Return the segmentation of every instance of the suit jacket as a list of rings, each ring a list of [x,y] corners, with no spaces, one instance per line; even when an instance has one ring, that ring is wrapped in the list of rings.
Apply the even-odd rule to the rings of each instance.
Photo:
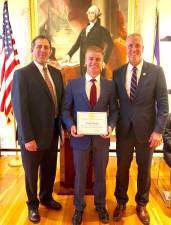
[[[135,97],[132,103],[131,102],[128,95],[125,87],[126,73],[128,64],[124,65],[120,68],[113,74],[113,78],[115,85],[119,107],[120,109],[119,119],[117,125],[117,137],[125,137],[129,132],[130,124],[132,123],[136,136],[139,140],[143,142],[148,140],[150,136],[153,131],[160,133],[162,133],[165,126],[168,113],[168,97],[166,83],[164,74],[162,68],[160,67],[144,61]]]
[[[115,98],[115,92],[111,81],[107,80],[101,78],[100,83],[100,95],[98,100],[94,108],[91,108],[86,92],[85,87],[85,76],[79,78],[71,80],[66,88],[64,100],[62,117],[64,122],[69,132],[72,125],[77,125],[77,112],[108,112],[108,125],[114,128],[116,124],[117,118],[117,110],[116,106],[117,106]],[[99,149],[101,149],[108,148],[110,143],[110,139],[104,139],[99,136],[85,135],[85,136],[77,138],[71,136],[71,143],[73,148],[75,149],[79,149],[83,150],[88,148],[92,142],[95,147]]]
[[[50,73],[56,89],[57,98],[59,115],[57,119],[55,119],[53,101],[50,94],[49,90],[39,70],[33,61],[32,63],[20,69],[15,71],[14,76],[12,90],[12,102],[15,116],[17,121],[18,131],[18,139],[20,144],[24,144],[34,139],[35,139],[40,149],[51,147],[50,146],[54,137],[54,129],[57,137],[60,130],[60,123],[61,104],[63,93],[63,82],[62,77],[60,71],[51,66],[48,65],[48,69]]]
[[[166,163],[167,163],[170,168],[171,166],[171,114],[169,114],[167,121],[165,130],[163,136],[163,144],[164,142],[163,149],[164,159]]]
[[[104,54],[104,62],[107,63],[111,54],[113,47],[113,43],[110,33],[107,29],[102,26],[101,26],[99,22],[96,22],[95,24],[90,31],[86,37],[86,27],[82,30],[78,37],[76,41],[68,53],[68,54],[71,58],[73,54],[80,48],[80,63],[83,67],[84,65],[86,48],[89,46],[97,46],[103,49],[105,49]]]

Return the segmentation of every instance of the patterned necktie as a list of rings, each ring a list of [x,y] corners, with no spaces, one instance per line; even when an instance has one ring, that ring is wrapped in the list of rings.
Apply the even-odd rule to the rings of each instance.
[[[137,73],[136,75],[137,68],[135,67],[133,67],[132,72],[131,82],[130,89],[130,99],[132,102],[134,98],[136,93],[137,87]]]
[[[49,77],[47,68],[45,67],[43,67],[44,79],[47,85],[51,95],[52,99],[54,103],[55,108],[55,110],[57,105],[56,96],[54,92],[52,84]]]
[[[90,82],[91,80],[92,84],[90,91],[90,104],[93,108],[96,104],[97,100],[97,89],[95,84],[96,80],[97,79],[91,79]]]

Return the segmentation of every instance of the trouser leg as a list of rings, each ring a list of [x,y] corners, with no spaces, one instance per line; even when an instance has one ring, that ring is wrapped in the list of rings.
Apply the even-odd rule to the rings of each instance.
[[[39,194],[40,200],[46,202],[53,198],[52,197],[52,196],[54,184],[56,174],[57,160],[57,148],[56,146],[52,146],[50,149],[44,150],[44,152],[41,159],[40,166],[40,192]]]
[[[80,211],[82,211],[85,207],[86,206],[84,198],[85,194],[86,185],[87,179],[87,172],[89,163],[89,159],[90,149],[86,149],[88,150],[73,150],[74,161],[75,175],[74,192],[74,204],[76,209]]]
[[[153,149],[150,149],[149,144],[150,143],[138,143],[138,141],[137,140],[136,149],[136,159],[138,167],[137,187],[137,193],[135,199],[137,203],[138,204],[142,205],[146,205],[148,203],[149,199],[149,195],[151,180],[151,166],[153,151]]]
[[[40,156],[39,152],[30,152],[26,150],[24,146],[21,146],[21,155],[24,169],[25,173],[25,184],[27,196],[28,200],[27,199],[27,204],[29,209],[36,207],[38,207],[39,203],[39,201],[37,197],[37,188],[38,174],[38,170],[40,158]]]
[[[130,135],[125,138],[118,138],[116,145],[117,161],[117,165],[116,182],[115,195],[116,199],[119,204],[126,204],[128,200],[127,189],[128,191],[129,177],[129,171],[131,163],[133,158],[134,146],[134,139],[131,132],[130,131]]]
[[[96,207],[105,207],[106,203],[106,170],[109,158],[109,149],[97,150],[99,149],[93,149],[93,164],[95,177],[94,190],[94,202]]]

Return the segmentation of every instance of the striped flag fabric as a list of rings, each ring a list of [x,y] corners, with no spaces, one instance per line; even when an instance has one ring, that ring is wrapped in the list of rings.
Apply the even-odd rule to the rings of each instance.
[[[156,10],[156,23],[155,32],[155,36],[154,51],[154,57],[157,65],[160,65],[160,51],[159,36],[159,14],[157,8]]]
[[[14,119],[13,114],[11,98],[11,93],[13,77],[13,74],[15,70],[20,63],[19,59],[18,58],[18,53],[15,44],[15,40],[14,40],[10,22],[9,17],[8,6],[8,2],[6,1],[4,2],[3,13],[3,31],[1,38],[2,44],[2,48],[1,52],[3,60],[1,72],[0,83],[0,112],[3,112],[5,115],[7,120],[7,124],[11,122]]]

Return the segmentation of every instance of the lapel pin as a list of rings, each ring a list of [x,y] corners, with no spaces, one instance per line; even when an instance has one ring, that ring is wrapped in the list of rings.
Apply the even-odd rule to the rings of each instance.
[[[141,74],[144,76],[146,76],[146,73]]]

